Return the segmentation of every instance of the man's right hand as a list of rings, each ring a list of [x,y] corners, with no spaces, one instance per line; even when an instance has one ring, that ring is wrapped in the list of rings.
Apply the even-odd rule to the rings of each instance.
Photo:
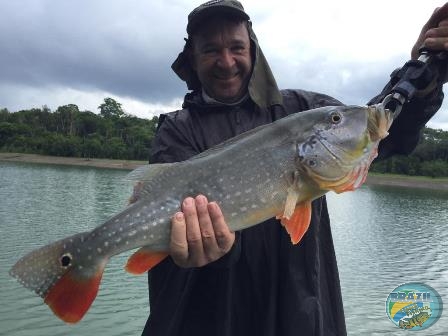
[[[207,198],[203,195],[199,195],[195,198],[187,197],[182,204],[182,212],[177,212],[172,219],[170,247],[170,254],[175,263],[179,266],[184,267],[200,267],[217,260],[229,252],[233,245],[235,240],[235,233],[231,232],[225,221],[220,208],[216,202],[208,202]]]

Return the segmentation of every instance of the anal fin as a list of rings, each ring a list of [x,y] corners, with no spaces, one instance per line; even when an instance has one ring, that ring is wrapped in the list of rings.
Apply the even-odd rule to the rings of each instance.
[[[137,275],[142,274],[146,272],[156,265],[168,256],[168,252],[156,252],[152,250],[148,247],[144,246],[138,250],[128,259],[125,269],[129,273]]]
[[[310,224],[311,218],[311,201],[301,203],[297,204],[291,217],[289,219],[285,216],[277,216],[277,219],[280,219],[282,224],[290,236],[292,244],[297,244],[302,238],[308,229]]]

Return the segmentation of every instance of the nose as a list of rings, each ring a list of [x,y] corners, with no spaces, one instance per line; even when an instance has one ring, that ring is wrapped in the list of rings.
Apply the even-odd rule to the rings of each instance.
[[[232,68],[235,64],[235,60],[231,51],[230,50],[225,48],[225,49],[222,50],[217,60],[217,65],[223,68]]]

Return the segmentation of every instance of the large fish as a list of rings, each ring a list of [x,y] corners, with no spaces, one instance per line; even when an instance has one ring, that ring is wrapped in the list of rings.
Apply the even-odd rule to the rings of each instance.
[[[137,274],[145,272],[167,256],[170,236],[170,219],[180,208],[180,203],[185,197],[203,194],[220,205],[228,225],[234,231],[250,227],[276,216],[286,228],[293,243],[298,243],[307,230],[311,215],[311,201],[331,190],[338,193],[355,189],[364,182],[371,162],[376,156],[379,141],[386,136],[392,120],[392,114],[379,105],[369,107],[349,106],[324,107],[291,115],[268,125],[259,127],[229,140],[188,160],[176,163],[147,165],[130,173],[130,177],[137,182],[132,204],[97,228],[58,241],[27,254],[12,267],[10,274],[18,279],[21,284],[39,294],[59,318],[69,323],[76,323],[83,317],[96,296],[102,275],[109,258],[124,251],[141,247],[130,258],[126,266],[127,271]]]

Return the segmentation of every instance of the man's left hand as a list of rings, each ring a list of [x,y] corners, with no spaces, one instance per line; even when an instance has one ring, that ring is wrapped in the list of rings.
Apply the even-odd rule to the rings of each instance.
[[[428,21],[423,27],[417,41],[412,49],[411,55],[412,59],[418,59],[419,55],[419,49],[423,47],[430,50],[437,51],[448,51],[448,3],[446,3],[441,7],[437,8],[433,13]]]

